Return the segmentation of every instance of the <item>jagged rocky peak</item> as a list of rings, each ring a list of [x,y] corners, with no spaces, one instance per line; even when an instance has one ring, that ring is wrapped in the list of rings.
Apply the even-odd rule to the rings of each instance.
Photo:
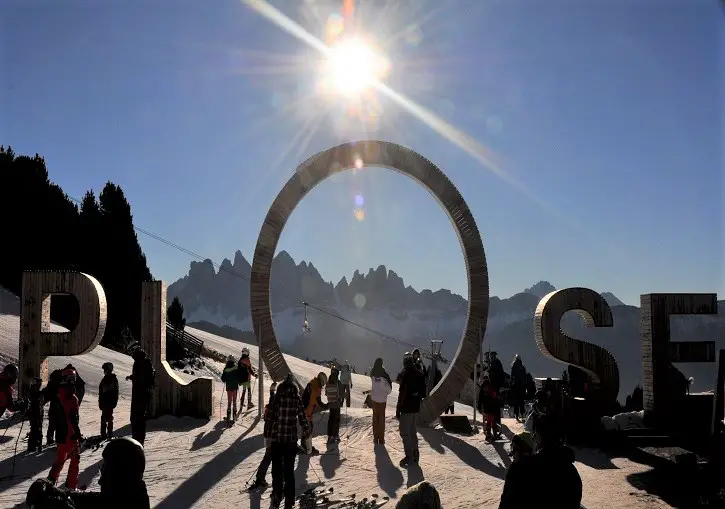
[[[222,271],[226,271],[234,269],[232,263],[228,258],[224,258],[220,266],[220,270]]]
[[[602,295],[602,296],[610,307],[621,306],[627,305],[625,303],[616,297],[613,293],[609,292],[604,292],[600,294]]]
[[[534,295],[540,298],[542,298],[557,289],[551,284],[547,281],[540,281],[523,292]]]
[[[234,265],[234,267],[238,269],[244,267],[249,267],[251,270],[251,265],[246,259],[243,255],[239,249],[235,253],[233,265]]]
[[[192,261],[190,265],[189,275],[193,278],[198,278],[213,277],[216,273],[216,271],[213,263],[211,259],[206,259],[202,262]]]

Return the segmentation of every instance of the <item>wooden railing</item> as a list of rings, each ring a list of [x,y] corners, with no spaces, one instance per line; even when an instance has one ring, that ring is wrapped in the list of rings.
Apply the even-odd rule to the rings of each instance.
[[[189,351],[198,356],[201,356],[204,344],[204,342],[193,335],[185,331],[179,331],[172,326],[168,321],[166,324],[167,340],[176,343],[176,345]]]

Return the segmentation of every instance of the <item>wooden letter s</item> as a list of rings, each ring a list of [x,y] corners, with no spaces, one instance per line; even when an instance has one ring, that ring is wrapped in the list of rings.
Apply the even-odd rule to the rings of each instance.
[[[547,357],[557,361],[577,366],[588,372],[593,378],[593,382],[599,385],[602,404],[612,404],[616,401],[619,390],[619,373],[616,360],[605,348],[570,337],[561,330],[560,323],[564,314],[569,311],[577,311],[584,320],[585,325],[597,327],[613,327],[613,317],[610,307],[600,294],[590,289],[574,287],[555,291],[545,296],[539,303],[535,312],[534,323],[535,340],[540,351]]]

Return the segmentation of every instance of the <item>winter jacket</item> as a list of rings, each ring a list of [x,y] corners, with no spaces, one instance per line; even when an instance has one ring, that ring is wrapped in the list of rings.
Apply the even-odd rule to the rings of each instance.
[[[100,508],[107,509],[150,509],[150,502],[145,483],[141,481],[132,485],[124,485],[122,493],[105,491],[100,492],[84,491],[70,491],[62,490],[54,486],[47,479],[38,479],[30,486],[26,499],[26,503],[37,509],[96,509]]]
[[[311,421],[313,412],[316,406],[318,406],[323,409],[327,409],[327,404],[323,402],[321,398],[322,392],[322,388],[318,378],[313,378],[306,386],[302,396],[302,401],[305,408],[305,413]]]
[[[400,385],[398,403],[396,408],[401,413],[418,413],[420,410],[420,404],[426,393],[425,380],[425,375],[417,363],[413,365],[406,367],[401,374],[400,379]]]
[[[231,360],[227,362],[221,377],[222,382],[224,382],[227,391],[234,391],[238,389],[239,385],[238,367],[235,361]]]
[[[14,411],[14,399],[13,384],[11,384],[10,378],[4,373],[0,373],[0,416],[4,413],[5,409],[10,409],[8,410]]]
[[[150,396],[150,393],[155,383],[155,371],[150,359],[144,355],[143,357],[138,355],[134,357],[134,362],[130,379],[132,382],[132,397],[139,396],[146,398]]]
[[[332,379],[332,376],[325,387],[325,394],[327,401],[328,408],[334,408],[339,409],[342,405],[343,389],[343,385],[338,381]]]
[[[523,364],[520,359],[512,363],[511,372],[511,386],[519,391],[525,391],[526,387],[526,376],[527,372]]]
[[[56,437],[60,439],[60,443],[71,444],[78,441],[81,437],[81,432],[79,426],[79,403],[73,387],[61,386],[59,390],[60,410],[56,418]]]
[[[497,358],[492,359],[490,364],[489,373],[491,382],[496,389],[500,389],[505,383],[505,373],[501,361]]]
[[[263,416],[264,422],[263,435],[265,439],[270,439],[271,437],[272,426],[271,413],[270,409],[272,408],[275,398],[275,393],[271,391],[270,396],[268,403],[265,407]]]
[[[119,386],[117,376],[113,373],[109,373],[104,376],[100,383],[98,397],[99,409],[103,410],[106,409],[115,409],[117,405],[119,397]]]
[[[340,369],[339,381],[343,385],[347,385],[352,387],[351,374],[349,365],[343,365]]]
[[[511,465],[507,472],[499,509],[540,508],[579,509],[582,496],[582,482],[574,464],[574,453],[570,448],[563,446],[556,447],[541,450],[532,456],[525,457]]]
[[[297,424],[299,424],[302,430],[302,438],[306,439],[312,435],[311,423],[306,415],[303,403],[298,393],[297,386],[291,381],[284,381],[278,387],[272,404],[269,409],[270,428],[269,437],[273,442],[292,443],[296,443],[297,439]]]
[[[381,376],[375,377],[371,377],[371,391],[370,395],[373,402],[379,403],[383,403],[387,402],[388,395],[392,392],[392,388],[391,384],[387,378]]]
[[[45,402],[42,390],[41,390],[39,385],[31,385],[29,393],[29,403],[26,415],[27,419],[32,422],[36,420],[42,421],[44,413],[44,406]]]
[[[244,355],[239,359],[238,366],[238,374],[239,384],[248,383],[251,379],[252,376],[257,376],[251,364],[251,361],[249,357]]]
[[[86,383],[80,376],[76,370],[75,394],[78,400],[80,406],[85,394],[85,387]]]
[[[499,394],[492,385],[489,383],[482,386],[479,393],[479,410],[485,414],[495,414],[500,406]]]

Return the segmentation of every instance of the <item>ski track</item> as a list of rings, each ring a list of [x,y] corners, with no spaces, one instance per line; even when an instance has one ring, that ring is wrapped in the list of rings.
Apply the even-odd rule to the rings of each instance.
[[[393,411],[397,395],[397,385],[389,397],[386,424],[386,447],[376,452],[372,444],[371,410],[361,408],[364,397],[361,391],[370,389],[369,378],[353,374],[352,408],[342,410],[340,456],[300,457],[296,467],[298,493],[311,486],[333,487],[337,497],[356,493],[358,500],[376,494],[391,497],[390,507],[406,487],[425,478],[436,485],[445,508],[494,508],[498,506],[508,460],[508,444],[487,444],[481,434],[468,437],[445,434],[439,429],[419,430],[420,469],[402,470],[397,465],[402,456],[402,445]],[[235,507],[250,508],[269,507],[269,501],[261,499],[263,493],[240,493],[248,479],[253,476],[264,453],[261,423],[249,428],[256,420],[258,412],[251,412],[229,429],[219,419],[219,398],[223,396],[223,384],[215,379],[213,416],[210,421],[166,416],[149,422],[145,447],[147,460],[145,478],[153,507],[160,509],[197,508],[231,504]],[[83,435],[94,436],[100,431],[100,412],[97,408],[97,388],[102,376],[101,363],[112,360],[119,380],[121,395],[115,414],[115,428],[123,435],[130,435],[129,417],[131,384],[124,379],[131,371],[131,357],[101,347],[85,355],[50,359],[51,370],[72,361],[87,384],[87,392],[80,410]],[[658,498],[631,486],[625,479],[628,475],[649,470],[647,466],[616,457],[608,469],[596,469],[577,461],[584,487],[583,506],[590,509],[614,505],[621,508],[654,508],[671,507]],[[15,479],[0,482],[0,507],[20,508],[32,479],[46,476],[55,453],[53,448],[28,456],[24,451],[27,424],[20,438]],[[17,358],[18,316],[0,314],[0,358]],[[225,354],[239,355],[242,346],[248,346],[254,367],[258,365],[258,348],[187,327],[209,347]],[[80,483],[97,490],[102,449],[82,453]],[[0,477],[11,474],[13,449],[20,432],[20,423],[14,421],[0,445]],[[322,367],[285,355],[292,370],[303,384],[315,376]],[[323,453],[326,449],[327,412],[314,416],[315,446]],[[577,458],[590,457],[589,465],[602,454],[595,451],[577,450]],[[510,419],[503,419],[504,424],[513,432],[521,431],[521,425]],[[456,403],[456,413],[472,414],[471,408]],[[222,368],[222,364],[207,360],[212,370]],[[264,381],[266,402],[270,379]],[[9,421],[0,420],[2,432]],[[195,378],[177,371],[185,379]],[[266,480],[271,483],[271,468]]]

